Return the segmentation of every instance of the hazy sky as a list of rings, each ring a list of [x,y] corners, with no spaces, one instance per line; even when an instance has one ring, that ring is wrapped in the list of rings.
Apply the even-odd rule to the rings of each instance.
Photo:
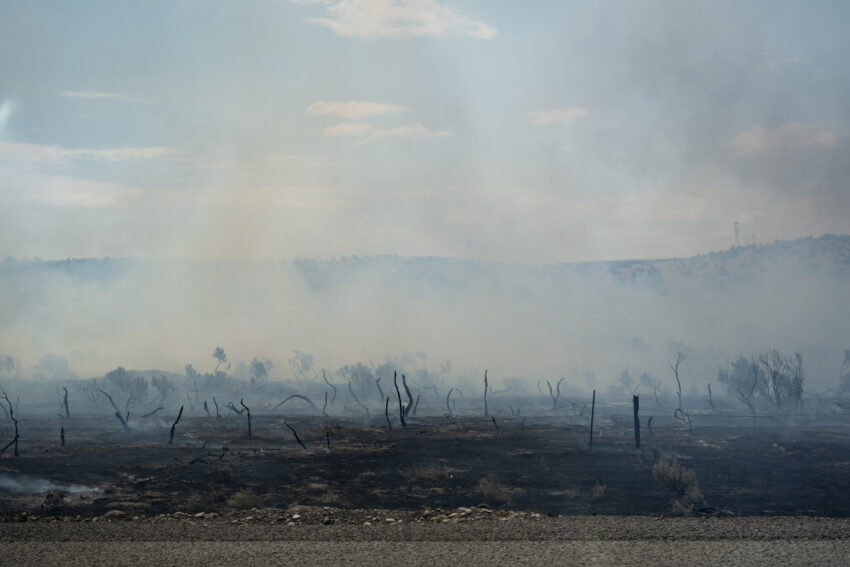
[[[388,253],[539,262],[687,255],[730,246],[738,220],[744,242],[850,231],[850,63],[850,2],[711,1],[527,2],[493,0],[163,1],[0,1],[0,256],[55,258],[93,256],[276,258]]]

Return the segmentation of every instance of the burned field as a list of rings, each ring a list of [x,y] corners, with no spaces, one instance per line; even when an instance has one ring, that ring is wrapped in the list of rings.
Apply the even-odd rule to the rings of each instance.
[[[163,514],[238,514],[244,510],[310,508],[333,510],[361,521],[356,512],[379,509],[405,514],[470,507],[498,513],[514,510],[561,515],[661,515],[681,512],[699,515],[850,515],[850,458],[848,432],[838,421],[751,427],[732,418],[707,420],[712,425],[696,425],[692,431],[669,418],[657,417],[650,433],[643,418],[641,449],[635,449],[631,417],[598,411],[592,451],[588,446],[588,416],[552,415],[479,417],[443,416],[409,418],[406,428],[373,415],[370,420],[290,414],[285,417],[264,411],[253,414],[249,438],[246,415],[183,417],[174,428],[174,442],[168,443],[174,418],[160,412],[125,429],[113,417],[84,417],[61,420],[66,442],[60,445],[58,419],[20,419],[20,454],[15,458],[8,450],[0,459],[0,513],[6,521],[28,517],[153,517]],[[691,474],[691,480],[665,478],[658,463],[674,465]],[[686,500],[689,481],[705,497],[684,510],[675,504]]]

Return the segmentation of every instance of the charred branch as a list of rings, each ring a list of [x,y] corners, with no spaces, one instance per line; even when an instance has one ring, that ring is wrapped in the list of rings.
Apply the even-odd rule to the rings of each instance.
[[[299,394],[293,394],[288,397],[273,407],[272,411],[276,410],[292,399],[300,399],[306,402],[312,407],[318,411],[319,409],[309,398],[303,395]],[[324,415],[324,409],[323,412]]]
[[[349,379],[348,388],[351,395],[355,402],[363,408],[366,413],[367,417],[370,417],[370,413],[367,407],[359,400],[355,394],[353,388],[352,383]]]
[[[451,396],[453,392],[457,391],[460,396],[463,397],[462,393],[459,389],[455,388],[451,388],[447,394],[446,399],[446,405],[449,417],[453,415],[453,409],[451,403]]]
[[[689,429],[689,433],[692,433],[692,418],[690,414],[678,407],[674,412],[674,418],[680,421],[687,425]]]
[[[337,390],[336,386],[329,381],[326,376],[324,369],[322,371],[322,376],[325,383],[332,388],[333,394],[330,403],[332,405],[334,404],[337,394]]]
[[[668,364],[673,372],[677,385],[678,408],[682,408],[682,387],[680,377],[680,366],[687,356],[680,351],[678,351],[673,361],[668,361]]]
[[[244,411],[239,409],[235,407],[232,401],[227,404],[226,403],[225,407],[231,410],[238,415],[242,415]]]
[[[181,407],[175,420],[170,430],[169,444],[173,443],[175,432],[176,427],[181,419],[184,408],[181,404]]]
[[[140,418],[146,418],[150,417],[154,415],[158,412],[164,409],[162,406],[160,406],[150,412],[147,413],[140,416]]]
[[[63,389],[64,394],[63,401],[65,413],[65,417],[66,419],[70,419],[69,405],[68,400],[68,391],[66,387],[61,388]]]
[[[410,390],[407,383],[405,374],[402,374],[402,383],[405,390],[408,401],[405,407],[404,413],[406,419],[412,410],[414,401]]]
[[[397,393],[400,421],[402,427],[406,427],[405,414],[397,378],[397,372],[394,372],[394,386]]]
[[[126,420],[122,415],[121,412],[110,395],[102,389],[98,391],[103,394],[108,400],[115,411],[114,415],[118,419],[122,426],[126,430],[130,430]]]
[[[244,403],[243,399],[240,399],[240,404],[244,409],[247,414],[248,436],[250,439],[252,436],[252,432],[251,413],[249,408]]]
[[[303,443],[295,429],[285,421],[284,422],[284,423],[292,432],[295,438],[295,439],[298,443],[303,449],[307,450],[307,446]],[[328,438],[328,447],[329,445],[329,436]]]
[[[381,385],[380,386],[381,377],[377,377],[375,382],[378,390],[379,395],[379,399],[383,401],[385,397]]]
[[[2,400],[4,400],[8,406],[7,415],[14,425],[14,436],[12,440],[0,450],[0,456],[10,447],[14,446],[13,454],[15,457],[19,456],[19,447],[18,443],[19,439],[19,434],[18,421],[14,414],[15,414],[16,409],[12,404],[8,396],[4,390],[2,393]]]
[[[558,410],[558,405],[561,394],[560,385],[566,379],[562,378],[557,382],[556,387],[554,392],[551,384],[548,379],[546,382],[548,387],[549,393],[553,403],[553,411]]]
[[[484,379],[484,413],[485,417],[489,416],[488,401],[487,397],[488,395],[489,385],[487,371],[485,368]]]

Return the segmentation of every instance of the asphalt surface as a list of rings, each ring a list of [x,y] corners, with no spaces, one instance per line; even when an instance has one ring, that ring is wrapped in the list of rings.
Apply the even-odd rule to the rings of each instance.
[[[457,524],[414,523],[397,525],[294,525],[175,521],[158,523],[127,521],[92,523],[0,523],[0,565],[209,565],[213,564],[264,565],[510,565],[772,565],[850,565],[850,520],[814,518],[723,518],[561,517],[534,520],[486,521]]]

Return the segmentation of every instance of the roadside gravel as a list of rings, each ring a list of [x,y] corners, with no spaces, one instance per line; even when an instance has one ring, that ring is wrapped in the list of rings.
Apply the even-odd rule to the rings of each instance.
[[[233,563],[243,565],[295,564],[302,565],[479,565],[485,563],[518,565],[563,564],[594,565],[847,565],[850,561],[850,519],[798,517],[710,518],[628,517],[605,516],[555,517],[519,512],[497,515],[486,513],[441,511],[428,515],[372,510],[330,519],[328,509],[286,511],[244,511],[236,517],[180,514],[136,520],[117,515],[94,522],[43,518],[0,524],[0,565],[201,565]]]

